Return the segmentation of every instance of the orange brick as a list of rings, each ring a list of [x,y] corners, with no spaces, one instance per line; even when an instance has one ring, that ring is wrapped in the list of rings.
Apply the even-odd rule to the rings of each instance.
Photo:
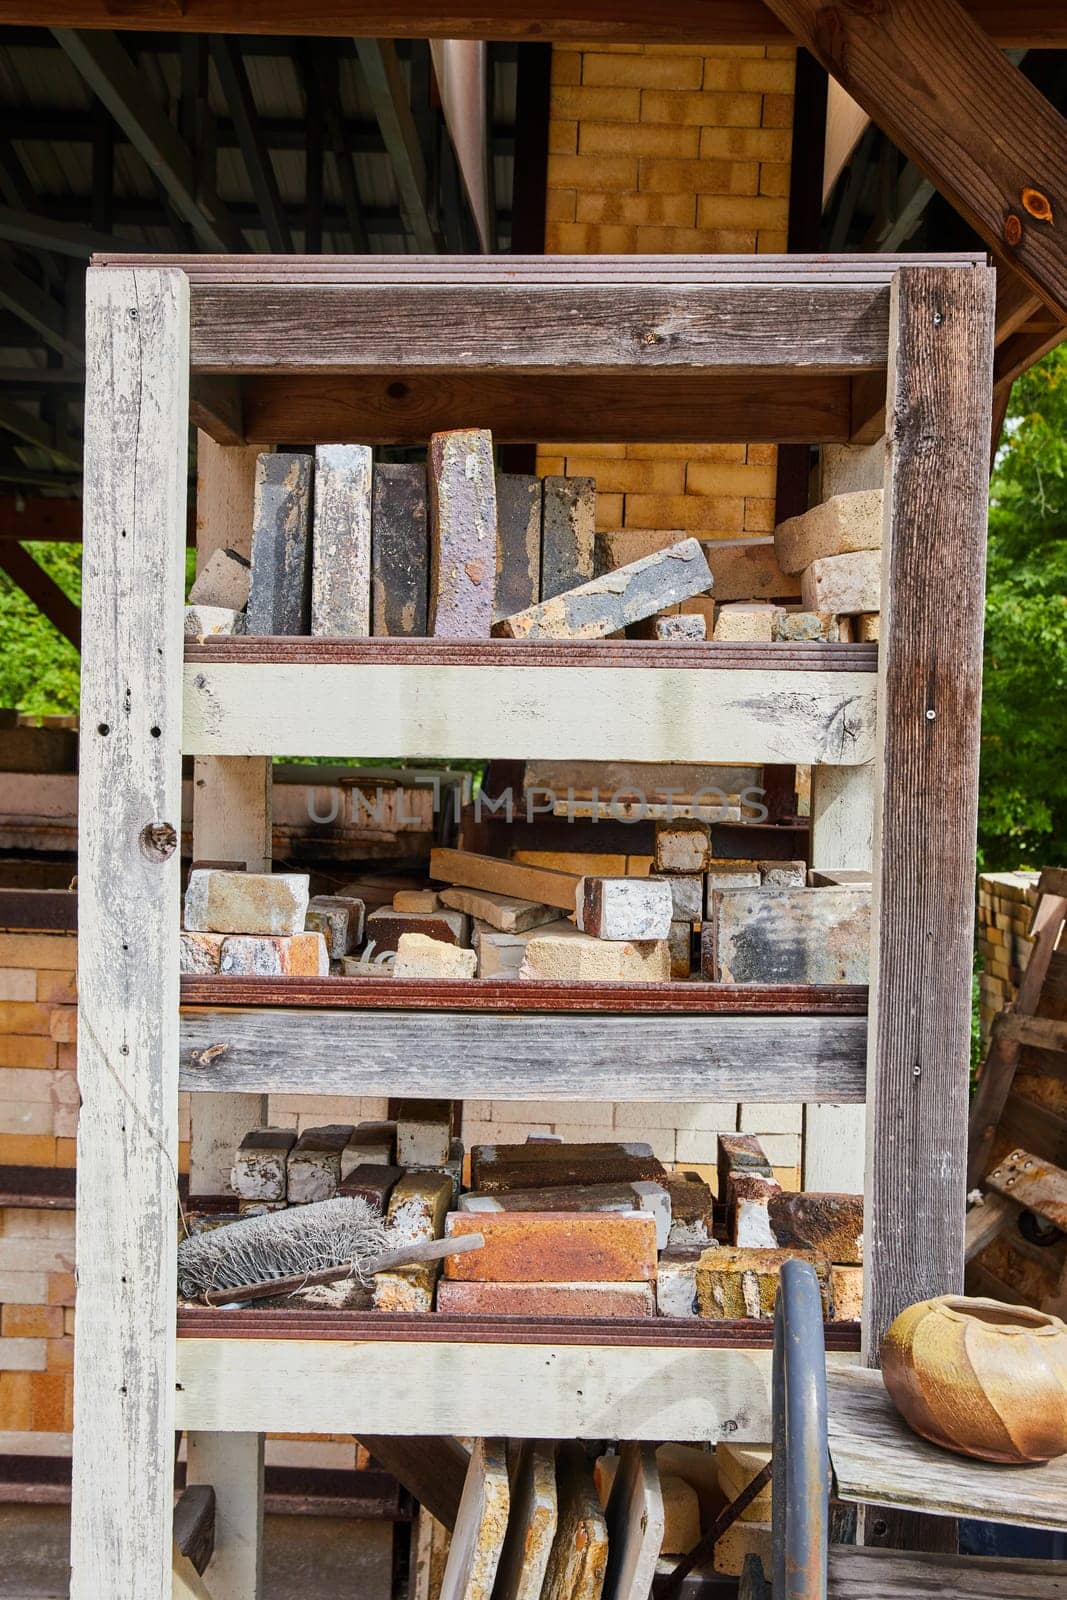
[[[684,160],[671,157],[647,157],[640,162],[639,188],[642,192],[689,193],[728,193],[732,166],[729,160]]]
[[[774,498],[747,497],[745,504],[744,527],[746,532],[766,533],[773,532],[776,525],[776,503]]]
[[[546,189],[546,209],[545,214],[547,222],[573,222],[576,218],[576,206],[577,194],[574,189]]]
[[[69,1308],[63,1308],[63,1330],[66,1335],[73,1335],[75,1327],[75,1309],[71,1307]]]
[[[587,52],[583,57],[582,85],[607,85],[611,86],[689,90],[698,89],[703,79],[704,63],[701,55],[659,55],[643,52],[632,56],[614,51],[610,53]]]
[[[36,999],[38,1003],[68,1005],[77,1003],[76,977],[73,972],[39,969],[36,975]]]
[[[655,461],[644,461],[629,459],[601,460],[567,455],[567,469],[570,476],[590,475],[596,477],[598,497],[601,491],[614,492],[642,491],[648,493],[681,494],[685,487],[685,467],[683,462]]]
[[[596,504],[596,515],[595,520],[597,528],[609,528],[619,526],[623,523],[625,511],[623,494],[598,494]]]
[[[579,84],[581,76],[581,55],[577,52],[564,49],[557,45],[552,49],[551,82],[553,91],[559,86]]]
[[[703,241],[703,251],[713,254],[749,254],[754,252],[757,238],[755,230],[711,228],[699,229],[699,236]]]
[[[730,178],[727,192],[736,195],[744,194],[751,195],[757,194],[759,187],[759,176],[762,165],[756,161],[735,160],[730,163]]]
[[[75,1302],[76,1288],[74,1277],[72,1273],[64,1272],[48,1272],[48,1305],[62,1307],[73,1306]]]
[[[746,449],[746,460],[751,464],[776,465],[777,457],[777,446],[772,444],[758,443],[750,443]]]
[[[0,1002],[0,1033],[11,1035],[49,1035],[49,1026],[50,1013],[49,1007],[31,1002],[5,1002]]]
[[[764,127],[751,129],[716,126],[701,128],[699,155],[703,159],[735,158],[776,161],[789,160],[791,145],[791,131]]]
[[[10,1034],[0,1034],[0,1068],[15,1068],[54,1069],[57,1064],[57,1046],[50,1037]]]
[[[8,1371],[0,1371],[0,1431],[27,1432],[35,1427],[33,1416],[33,1390],[31,1385],[32,1373]]]
[[[702,87],[705,91],[719,91],[736,90],[741,87],[741,60],[732,55],[724,54],[705,57]]]
[[[57,1056],[56,1065],[58,1069],[68,1071],[76,1071],[77,1065],[77,1051],[76,1044],[58,1044],[57,1049]]]
[[[651,224],[692,227],[696,220],[696,197],[691,194],[674,195],[651,193],[604,193],[583,191],[577,193],[575,214],[578,221],[597,223]],[[549,197],[558,191],[549,191]]]
[[[50,1036],[59,1043],[75,1043],[77,1035],[77,1010],[73,1007],[56,1006],[51,1009],[49,1021]]]
[[[746,446],[742,444],[731,444],[723,443],[700,445],[649,444],[639,443],[626,446],[627,456],[653,459],[666,458],[675,459],[682,458],[688,461],[726,462],[743,464],[746,459]]]
[[[763,98],[762,126],[766,128],[786,128],[791,129],[793,120],[794,102],[792,94],[768,94]]]
[[[790,164],[786,162],[764,162],[759,167],[759,191],[761,195],[776,196],[788,196],[790,184]]]
[[[638,188],[638,164],[637,159],[623,156],[580,157],[573,153],[549,155],[547,181],[549,188],[578,188],[602,191],[608,190],[632,192]]]
[[[70,1381],[64,1373],[31,1373],[31,1426],[34,1431],[47,1432],[67,1431],[71,1425],[67,1412],[67,1392]]]
[[[57,1306],[27,1305],[6,1304],[0,1310],[0,1336],[15,1338],[42,1338],[50,1340],[61,1338],[64,1333],[64,1308]]]
[[[795,61],[796,55],[796,48],[792,45],[780,45],[776,46],[767,46],[765,52],[767,59],[772,60],[788,59]]]
[[[733,226],[755,229],[785,227],[788,215],[788,200],[779,197],[753,196],[699,195],[697,219],[699,226],[718,228]]]
[[[609,225],[553,223],[546,227],[546,252],[551,253],[570,253],[587,254],[610,253],[632,253],[635,242],[635,229],[618,225]]]
[[[552,119],[549,124],[548,147],[550,155],[572,155],[577,151],[578,141],[578,122],[571,120],[564,121]]]
[[[795,82],[795,60],[742,61],[739,65],[739,86],[746,90],[754,90],[769,97],[780,96],[792,99]]]
[[[69,970],[75,970],[77,963],[77,938],[73,935],[32,934],[27,933],[0,933],[0,967],[27,967]]]
[[[56,1164],[55,1139],[46,1135],[0,1134],[0,1165],[24,1165],[53,1168]]]
[[[766,466],[718,462],[690,461],[686,476],[686,491],[691,494],[710,496],[737,495],[773,495],[775,487],[775,469],[773,463]]]
[[[731,254],[752,253],[757,235],[754,231],[746,232],[738,229],[712,230],[701,228],[670,230],[650,227],[638,228],[636,248],[640,253]]]
[[[54,1338],[47,1342],[46,1360],[48,1372],[70,1372],[73,1368],[74,1338]]]
[[[742,532],[744,512],[744,501],[742,497],[705,497],[690,495],[638,495],[627,496],[627,516],[629,525],[636,527],[650,527],[665,526],[689,531],[714,528],[735,527]]]
[[[553,84],[549,111],[552,118],[620,122],[637,120],[640,114],[641,92],[638,88],[624,89],[613,87],[557,87]]]
[[[188,1174],[190,1167],[190,1145],[189,1141],[179,1141],[178,1164],[178,1169],[180,1174]]]
[[[512,1283],[654,1282],[657,1260],[655,1219],[650,1215],[530,1212],[520,1213],[451,1213],[446,1220],[447,1237],[481,1232],[486,1240],[483,1249],[445,1259],[445,1277],[453,1280]]]
[[[565,458],[561,456],[557,457],[543,454],[538,450],[536,471],[539,475],[544,476],[552,475],[559,476],[565,475],[566,464]]]
[[[767,254],[787,254],[787,230],[783,229],[761,229],[758,234],[757,243],[757,252]]]
[[[758,93],[685,93],[646,91],[641,98],[641,117],[643,122],[681,127],[731,126],[757,128],[761,125],[762,98]]]
[[[674,127],[643,123],[635,124],[584,121],[579,125],[579,154],[650,157],[695,158],[698,152],[700,133],[697,127]]]
[[[55,1141],[55,1159],[54,1163],[57,1168],[72,1169],[76,1166],[76,1139],[72,1137],[57,1137]]]

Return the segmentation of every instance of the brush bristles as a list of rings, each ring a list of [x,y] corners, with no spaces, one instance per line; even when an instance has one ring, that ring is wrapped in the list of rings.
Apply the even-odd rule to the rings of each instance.
[[[349,1265],[355,1278],[365,1284],[364,1267],[394,1243],[379,1211],[361,1198],[337,1198],[251,1217],[183,1240],[178,1247],[178,1289],[182,1298],[196,1300],[213,1290],[236,1289],[249,1284]]]

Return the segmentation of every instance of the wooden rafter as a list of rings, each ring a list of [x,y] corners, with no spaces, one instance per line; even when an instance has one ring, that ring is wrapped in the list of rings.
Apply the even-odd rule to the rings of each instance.
[[[0,567],[14,583],[18,585],[52,624],[79,650],[81,646],[81,614],[78,608],[21,544],[0,540]]]
[[[360,65],[386,148],[391,160],[402,213],[419,252],[425,254],[436,253],[440,245],[430,218],[426,167],[404,75],[394,44],[388,40],[358,38],[356,44]]]
[[[1067,122],[1002,53],[958,0],[893,0],[878,6],[827,6],[820,0],[767,0],[770,8],[995,250],[1004,255],[1042,298],[1067,317],[1067,215],[1061,177],[1067,165]]]
[[[238,43],[230,37],[216,34],[211,41],[211,53],[223,92],[232,112],[243,159],[272,252],[289,254],[293,249],[293,240],[283,209],[276,175],[263,134],[245,64]]]

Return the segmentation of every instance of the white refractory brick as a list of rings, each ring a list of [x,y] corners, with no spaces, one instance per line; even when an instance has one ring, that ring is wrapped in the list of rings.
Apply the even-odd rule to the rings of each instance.
[[[576,921],[579,929],[604,940],[659,940],[668,938],[673,914],[673,903],[670,888],[662,878],[582,877],[576,891]]]
[[[243,613],[233,609],[200,604],[186,606],[184,610],[184,637],[198,639],[219,636],[239,635],[245,633],[245,617]]]
[[[448,1163],[451,1141],[451,1109],[449,1101],[431,1100],[402,1100],[398,1108],[396,1122],[396,1165],[405,1168],[442,1168]]]
[[[770,887],[805,887],[807,879],[806,863],[801,860],[780,861],[776,860],[759,861],[761,884]]]
[[[695,1318],[697,1314],[696,1270],[701,1253],[700,1248],[682,1248],[662,1252],[657,1266],[656,1290],[657,1314],[661,1316]]]
[[[181,932],[179,948],[179,973],[193,975],[219,972],[223,944],[226,936],[221,934]]]
[[[790,612],[783,609],[777,612],[773,624],[773,638],[775,642],[811,641],[816,642],[837,642],[836,620],[831,612],[800,611]]]
[[[439,897],[444,905],[483,921],[499,932],[515,934],[558,920],[559,909],[503,894],[460,887],[449,887],[440,890]]]
[[[620,982],[669,982],[670,964],[667,941],[621,941],[601,940],[576,930],[568,935],[536,933],[527,944],[518,976],[522,979],[550,979],[558,981]]]
[[[762,1141],[764,1135],[776,1133],[799,1134],[803,1127],[803,1106],[798,1103],[753,1102],[741,1105],[738,1132],[755,1133]]]
[[[184,925],[187,931],[281,935],[303,932],[309,900],[309,877],[305,874],[263,874],[236,872],[213,868],[199,868],[190,873],[185,899]]]
[[[788,574],[801,573],[817,559],[881,548],[883,527],[883,490],[875,489],[837,495],[799,515],[783,521],[775,530],[775,549],[779,565]]]
[[[341,1157],[354,1130],[351,1125],[329,1125],[305,1130],[290,1151],[287,1160],[288,1200],[293,1204],[308,1203],[332,1198],[336,1193],[340,1180]]]
[[[398,1244],[437,1238],[443,1235],[446,1215],[453,1202],[453,1185],[451,1177],[434,1171],[408,1172],[392,1189],[387,1212],[387,1223],[396,1234]]]
[[[862,888],[762,888],[758,890],[717,890],[711,894],[709,919],[702,931],[702,964],[705,977],[714,982],[767,983],[866,983],[868,979],[870,927],[870,891]]]
[[[330,967],[325,941],[321,934],[308,932],[291,935],[226,935],[222,942],[219,972],[224,975],[325,977],[329,975]]]
[[[707,636],[707,622],[705,616],[700,614],[686,613],[655,618],[655,637],[661,641],[680,641],[693,642],[704,641]]]
[[[265,1128],[251,1130],[243,1139],[235,1155],[231,1173],[231,1188],[242,1200],[279,1202],[287,1199],[287,1158],[296,1141],[296,1132],[284,1129]]]
[[[589,477],[566,477],[550,475],[543,479],[542,549],[540,597],[543,602],[574,588],[594,577],[596,481]]]
[[[318,895],[310,898],[305,919],[305,930],[322,933],[330,958],[336,960],[355,951],[362,942],[365,916],[365,904],[363,900],[353,897],[338,895]]]
[[[717,613],[713,635],[714,641],[771,642],[773,638],[774,624],[777,608],[771,605],[752,605],[732,603],[719,606]]]
[[[9,967],[0,969],[0,1002],[35,1002],[37,985],[36,971],[32,968]]]
[[[858,642],[878,642],[880,638],[880,613],[862,613],[856,619],[855,633]]]
[[[438,911],[442,904],[442,896],[434,889],[409,889],[395,891],[391,908],[397,912],[428,914]]]
[[[687,538],[680,543],[559,594],[504,620],[496,629],[502,636],[538,640],[560,638],[587,639],[604,637],[711,587],[712,577],[699,541]]]
[[[656,823],[654,869],[657,874],[669,874],[673,873],[696,874],[705,872],[711,866],[711,828],[709,823],[697,818],[681,818]]]
[[[690,921],[671,920],[668,936],[668,943],[670,963],[670,973],[672,980],[683,980],[691,977],[692,967],[692,942],[693,926]]]
[[[758,889],[762,885],[759,865],[756,861],[734,860],[714,860],[711,864],[705,878],[706,893],[705,914],[711,916],[714,892],[721,889]]]
[[[475,951],[448,944],[420,933],[404,933],[399,937],[396,959],[388,970],[396,978],[474,978],[477,967],[477,955]]]
[[[217,548],[195,579],[189,591],[189,604],[193,606],[219,607],[241,612],[247,604],[250,582],[251,564],[242,554],[230,548]]]
[[[849,554],[826,557],[812,563],[802,574],[802,596],[805,609],[831,611],[839,616],[878,612],[881,608],[881,552],[876,549]]]
[[[672,899],[672,921],[694,923],[703,920],[704,882],[701,873],[672,873],[660,875],[648,881],[661,881],[667,883]]]
[[[475,640],[489,638],[493,622],[496,578],[497,515],[492,436],[487,430],[469,429],[432,434],[428,456],[431,537],[430,630],[435,637]]]
[[[372,451],[369,446],[354,444],[317,445],[315,463],[310,633],[314,636],[367,637],[371,631],[370,581]]]
[[[341,1155],[341,1176],[342,1182],[360,1165],[391,1166],[395,1165],[396,1145],[396,1124],[389,1121],[369,1121],[358,1124]]]

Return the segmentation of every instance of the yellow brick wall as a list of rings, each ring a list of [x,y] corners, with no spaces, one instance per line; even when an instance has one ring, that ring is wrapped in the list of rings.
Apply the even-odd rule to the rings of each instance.
[[[723,47],[711,52],[688,46],[557,46],[553,48],[546,238],[546,253],[715,254],[784,253],[786,245],[795,55],[791,47]],[[682,529],[710,538],[730,538],[773,531],[776,452],[772,445],[572,445],[548,442],[538,452],[538,471],[596,477],[598,526]]]

